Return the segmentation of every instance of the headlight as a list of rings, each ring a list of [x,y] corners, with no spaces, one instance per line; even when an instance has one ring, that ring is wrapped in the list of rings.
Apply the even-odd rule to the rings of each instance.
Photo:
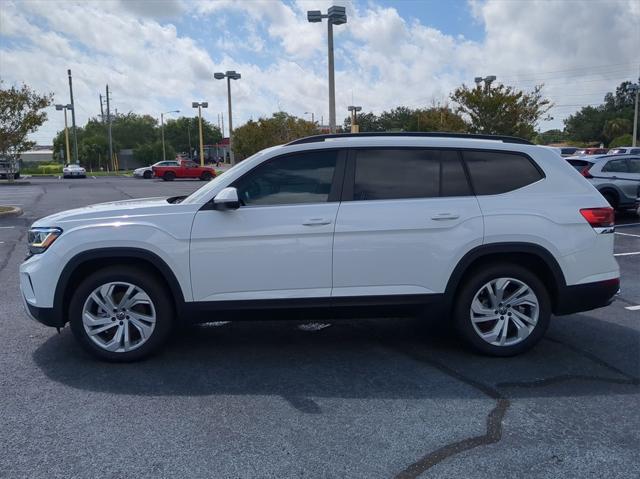
[[[42,253],[47,250],[50,245],[62,234],[62,229],[55,227],[34,227],[29,230],[28,235],[28,243],[30,254],[37,254]]]

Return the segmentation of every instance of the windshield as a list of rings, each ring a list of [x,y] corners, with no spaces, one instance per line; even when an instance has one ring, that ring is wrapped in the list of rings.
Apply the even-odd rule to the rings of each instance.
[[[197,190],[182,201],[183,204],[198,203],[202,202],[209,196],[211,191],[219,185],[223,177],[225,178],[237,169],[245,162],[261,156],[273,148],[268,148],[258,152],[246,159],[242,163],[238,163],[222,174],[218,175],[204,186]]]

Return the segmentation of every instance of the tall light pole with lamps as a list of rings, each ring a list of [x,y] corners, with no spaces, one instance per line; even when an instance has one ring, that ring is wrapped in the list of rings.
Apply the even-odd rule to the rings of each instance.
[[[478,88],[483,81],[485,85],[485,91],[488,91],[490,87],[492,82],[496,80],[497,77],[494,75],[490,75],[483,78],[484,77],[475,77],[474,80]]]
[[[312,23],[320,22],[326,18],[328,25],[328,65],[329,87],[329,124],[331,133],[336,133],[336,127],[335,92],[334,63],[333,40],[333,25],[340,25],[347,22],[346,7],[337,6],[331,6],[328,10],[327,14],[322,14],[320,10],[307,11],[307,20]]]
[[[349,106],[348,107],[348,111],[351,112],[351,133],[359,133],[359,126],[357,122],[357,112],[361,111],[362,110],[362,106],[355,106],[351,105]]]
[[[161,113],[161,133],[162,141],[163,157],[163,161],[166,161],[166,151],[165,147],[164,130],[164,115],[167,114],[174,113],[178,113],[181,111],[179,110],[174,110],[170,111]]]
[[[208,108],[208,102],[192,102],[192,108],[198,108],[199,126],[199,144],[200,148],[199,155],[200,165],[204,167],[204,145],[203,138],[202,119],[201,108]]]
[[[311,116],[311,122],[314,123],[315,123],[314,114],[314,112],[304,112],[305,115],[310,114]]]
[[[234,71],[226,71],[225,73],[219,72],[214,73],[214,79],[221,80],[227,77],[228,109],[229,139],[229,146],[230,162],[232,166],[236,163],[235,162],[233,147],[233,138],[232,115],[232,108],[230,80],[237,80],[241,78],[241,74]]]
[[[71,163],[70,147],[69,142],[68,126],[67,119],[67,110],[72,110],[72,105],[70,104],[65,105],[59,104],[55,105],[57,111],[64,110],[65,139],[66,149],[66,163]]]

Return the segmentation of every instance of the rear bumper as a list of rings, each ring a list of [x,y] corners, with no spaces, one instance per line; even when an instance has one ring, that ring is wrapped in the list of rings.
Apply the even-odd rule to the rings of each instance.
[[[620,288],[620,281],[618,277],[597,282],[566,286],[561,289],[558,293],[554,314],[559,315],[564,315],[591,310],[609,305],[614,299]]]

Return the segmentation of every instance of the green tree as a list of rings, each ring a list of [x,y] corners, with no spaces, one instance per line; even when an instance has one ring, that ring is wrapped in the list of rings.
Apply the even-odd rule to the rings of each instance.
[[[357,123],[359,127],[360,132],[377,132],[384,131],[381,126],[379,122],[379,118],[372,112],[358,114],[357,119]],[[343,124],[343,128],[345,132],[351,132],[351,115],[350,117],[345,118]]]
[[[166,144],[171,145],[176,152],[189,152],[189,145],[191,145],[192,151],[198,151],[199,147],[199,123],[197,115],[196,117],[183,117],[167,120],[164,127],[164,135]],[[203,118],[202,120],[203,134],[203,144],[208,145],[219,143],[222,139],[222,135],[218,127]]]
[[[536,144],[547,145],[551,143],[559,143],[565,141],[566,136],[563,130],[557,129],[551,129],[544,132],[538,133],[534,140]]]
[[[430,108],[415,110],[408,123],[405,127],[405,131],[426,132],[463,132],[467,131],[467,126],[463,118],[458,114],[453,111],[447,106],[435,106]]]
[[[613,139],[610,143],[609,146],[610,148],[626,146],[631,146],[632,144],[632,134],[628,133],[623,135],[622,135]]]
[[[130,112],[126,114],[115,116],[112,121],[112,137],[114,142],[117,142],[118,149],[128,149],[154,142],[159,138],[158,124],[157,120],[149,115],[140,115]],[[106,122],[103,126],[106,135],[107,127]]]
[[[18,88],[14,86],[6,89],[0,82],[0,156],[9,160],[9,171],[7,177],[12,183],[21,152],[31,149],[35,143],[28,140],[28,135],[35,132],[47,120],[47,113],[43,110],[53,103],[53,93],[40,95],[25,84]]]
[[[469,132],[483,134],[511,135],[529,139],[533,139],[535,135],[535,127],[538,122],[551,119],[547,114],[552,106],[551,102],[542,96],[542,85],[538,85],[529,93],[501,84],[495,86],[487,85],[483,87],[479,84],[474,88],[470,88],[463,84],[452,93],[450,97],[458,106],[456,112],[463,115],[467,119]]]
[[[608,144],[615,138],[628,133],[630,134],[632,131],[632,121],[628,119],[624,118],[614,118],[606,121],[604,126],[602,135],[605,139]]]
[[[251,120],[238,128],[234,129],[234,149],[237,161],[245,158],[265,148],[289,142],[302,137],[317,134],[317,127],[315,124],[305,120],[288,114],[284,112],[277,112],[270,118],[261,118],[256,121]]]
[[[140,145],[133,149],[133,156],[135,160],[146,166],[148,166],[162,160],[163,154],[162,142],[159,140],[152,143],[148,143],[143,145]],[[176,156],[176,152],[172,145],[165,143],[166,153],[166,159],[174,159]]]

